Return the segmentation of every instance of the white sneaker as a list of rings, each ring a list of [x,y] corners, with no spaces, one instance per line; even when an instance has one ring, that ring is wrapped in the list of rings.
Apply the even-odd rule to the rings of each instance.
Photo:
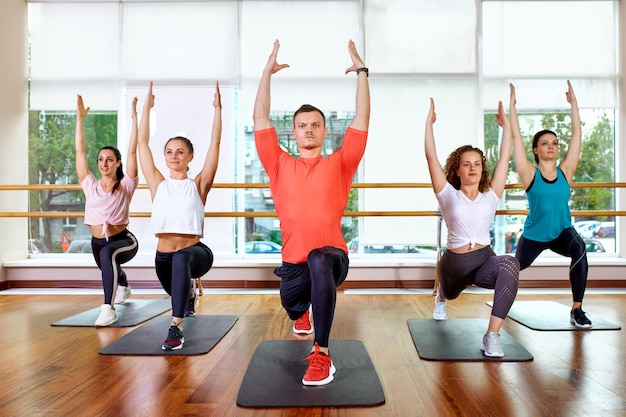
[[[112,309],[110,304],[102,304],[100,308],[100,313],[98,317],[95,322],[95,326],[100,327],[108,326],[113,323],[117,321],[116,311]]]
[[[433,312],[433,318],[436,320],[447,320],[448,318],[446,306],[447,300],[441,301],[440,302],[438,296],[435,296],[435,306]]]
[[[114,303],[117,304],[121,304],[125,303],[132,293],[129,285],[126,286],[118,285],[116,292]]]
[[[502,349],[500,344],[499,333],[489,332],[484,335],[481,349],[485,356],[492,357],[496,357],[500,358],[504,356],[504,353]]]

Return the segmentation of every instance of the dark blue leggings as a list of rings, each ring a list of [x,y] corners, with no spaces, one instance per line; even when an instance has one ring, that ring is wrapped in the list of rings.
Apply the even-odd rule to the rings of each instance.
[[[519,263],[513,256],[507,255],[497,256],[490,246],[467,253],[459,254],[446,250],[438,265],[439,282],[441,294],[445,299],[455,299],[469,285],[476,285],[483,288],[494,289],[494,295],[492,311],[491,315],[505,319],[515,299],[519,284]]]
[[[184,317],[184,311],[191,292],[191,279],[201,277],[211,269],[214,259],[212,251],[200,241],[194,245],[180,250],[176,252],[156,252],[155,260],[156,272],[159,280],[165,291],[171,296],[172,302],[172,316],[179,318]]]
[[[327,347],[335,311],[337,287],[344,281],[348,273],[349,259],[347,254],[342,249],[327,246],[311,251],[308,256],[306,263],[294,264],[285,262],[279,267],[274,270],[275,274],[281,278],[280,289],[281,302],[291,320],[295,320],[302,316],[312,304],[314,327],[314,341],[321,347]]]
[[[125,228],[123,231],[113,236],[108,239],[92,237],[91,243],[92,251],[95,260],[98,267],[102,273],[102,280],[104,292],[104,304],[111,304],[118,285],[128,286],[128,281],[125,272],[122,270],[121,265],[131,260],[137,254],[138,248],[138,242],[134,235]]]
[[[523,236],[519,240],[515,255],[520,263],[520,271],[530,266],[540,253],[547,249],[551,250],[558,254],[571,258],[569,277],[572,289],[573,299],[574,302],[582,302],[585,292],[588,273],[588,265],[585,244],[583,240],[574,228],[565,228],[556,239],[548,242],[540,242],[528,239]]]

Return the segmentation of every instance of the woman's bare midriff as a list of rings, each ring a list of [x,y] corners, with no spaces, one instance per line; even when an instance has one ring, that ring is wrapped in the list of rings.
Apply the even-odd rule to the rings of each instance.
[[[458,248],[453,249],[449,249],[450,251],[454,253],[461,254],[467,253],[481,249],[489,245],[475,244],[473,248],[472,248],[470,244],[466,245]]]
[[[158,239],[157,250],[159,252],[176,252],[178,251],[194,245],[200,241],[200,236],[196,235],[181,234],[169,233],[162,233],[157,235]]]
[[[127,224],[123,224],[119,225],[108,225],[108,237],[114,236],[123,231],[127,226]],[[92,236],[96,238],[103,239],[105,238],[104,230],[102,225],[95,225],[90,227]]]

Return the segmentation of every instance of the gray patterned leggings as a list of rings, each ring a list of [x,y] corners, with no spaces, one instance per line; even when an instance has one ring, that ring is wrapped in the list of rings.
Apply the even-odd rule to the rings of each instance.
[[[496,255],[489,246],[481,249],[467,253],[459,254],[450,251],[446,251],[441,258],[438,266],[438,270],[441,296],[447,299],[455,299],[469,285],[476,285],[483,288],[495,289],[493,302],[492,315],[504,319],[508,313],[515,299],[518,290],[520,263],[515,257],[507,255]]]

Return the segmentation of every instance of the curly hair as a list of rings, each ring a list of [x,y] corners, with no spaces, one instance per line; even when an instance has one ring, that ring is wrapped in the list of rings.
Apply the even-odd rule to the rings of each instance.
[[[444,172],[447,180],[456,190],[460,189],[461,183],[460,179],[456,173],[456,172],[460,165],[461,156],[467,152],[476,152],[480,155],[482,162],[482,174],[479,186],[479,192],[484,192],[488,191],[490,184],[489,172],[486,166],[486,157],[481,149],[468,145],[464,145],[454,150],[448,157],[445,165]]]

